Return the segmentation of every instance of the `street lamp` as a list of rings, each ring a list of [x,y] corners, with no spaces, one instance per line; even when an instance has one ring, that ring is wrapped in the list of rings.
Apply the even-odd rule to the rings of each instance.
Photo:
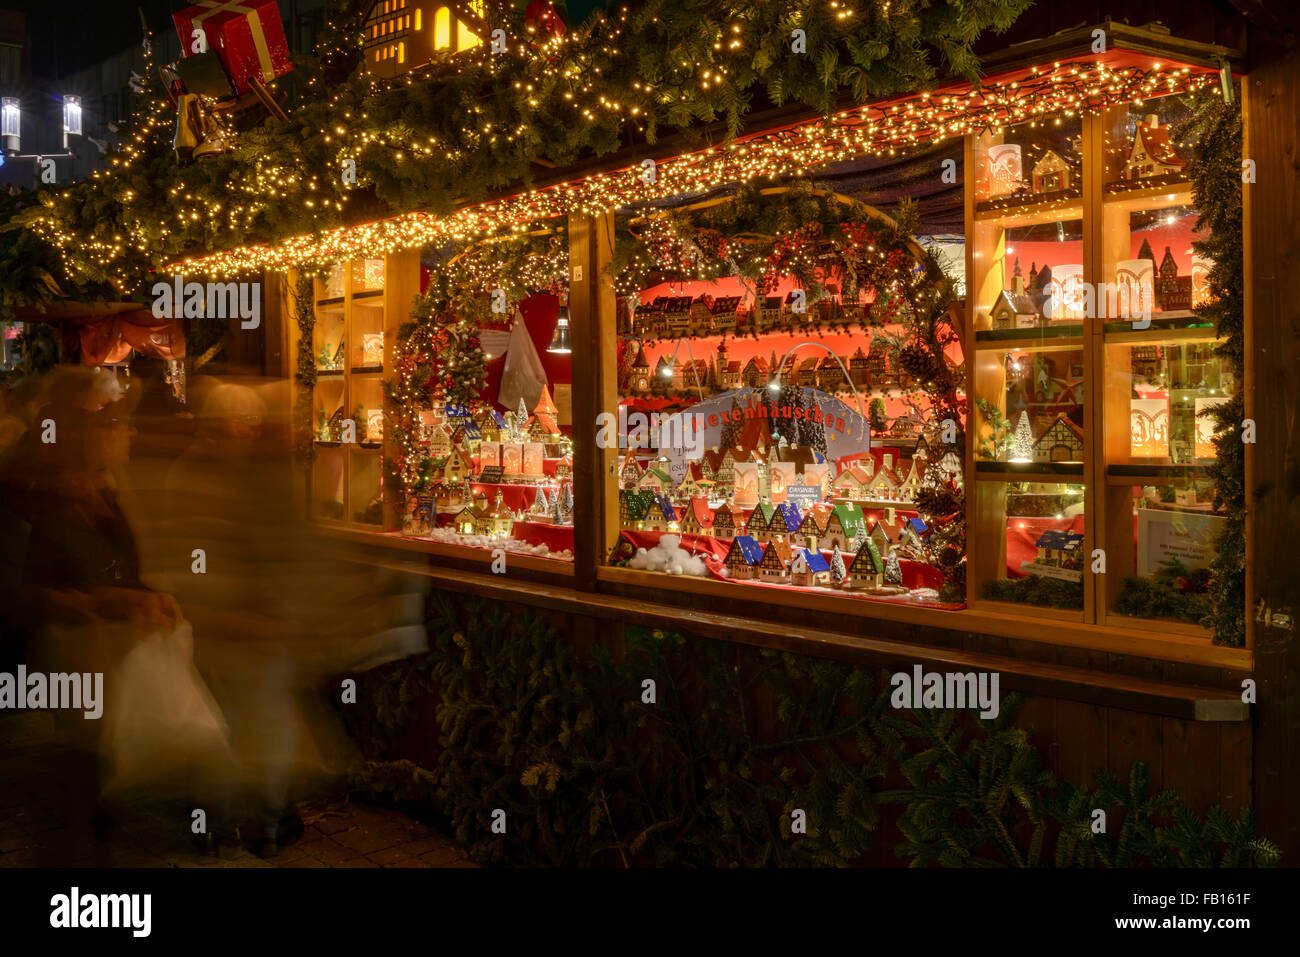
[[[19,98],[10,96],[0,98],[0,146],[6,159],[25,159],[68,158],[74,155],[69,148],[69,135],[83,136],[83,114],[81,97],[76,95],[64,95],[63,99],[62,120],[62,133],[63,153],[20,154],[21,146],[21,125],[22,113]]]
[[[82,107],[80,95],[64,95],[63,100],[63,117],[64,147],[67,148],[67,135],[82,135]]]
[[[0,101],[0,136],[4,152],[9,153],[17,153],[21,147],[21,112],[18,97],[2,97]]]

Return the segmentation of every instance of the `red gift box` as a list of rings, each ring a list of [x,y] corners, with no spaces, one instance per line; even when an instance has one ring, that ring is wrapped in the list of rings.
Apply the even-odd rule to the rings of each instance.
[[[202,30],[209,49],[215,50],[239,94],[250,92],[250,79],[259,78],[265,82],[292,72],[292,64],[276,0],[201,0],[172,16],[186,56],[194,54],[194,30]]]

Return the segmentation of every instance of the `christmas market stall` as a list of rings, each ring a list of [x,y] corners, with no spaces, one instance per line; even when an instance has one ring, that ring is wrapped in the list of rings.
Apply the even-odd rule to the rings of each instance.
[[[533,607],[564,620],[585,650],[645,624],[729,643],[874,666],[919,663],[1002,674],[1003,687],[1035,695],[1021,719],[1064,777],[1151,763],[1154,782],[1241,808],[1285,747],[1285,707],[1266,729],[1244,683],[1263,678],[1295,691],[1294,648],[1266,658],[1300,603],[1272,566],[1287,555],[1287,418],[1256,396],[1264,367],[1294,391],[1278,261],[1289,172],[1279,164],[1296,136],[1267,104],[1297,97],[1295,77],[1253,86],[1244,14],[1205,0],[1140,27],[1089,11],[977,3],[966,30],[919,3],[920,47],[884,12],[855,27],[853,10],[708,3],[599,9],[582,19],[540,2],[527,9],[383,0],[351,5],[315,60],[179,63],[173,101],[148,116],[150,130],[180,121],[177,195],[188,195],[186,214],[135,238],[165,274],[265,282],[264,372],[291,379],[303,511],[360,561],[419,573],[440,591]],[[75,195],[30,218],[47,236],[75,235]],[[96,227],[86,227],[96,269],[128,255]],[[276,92],[290,68],[301,73],[298,101]],[[1282,799],[1254,794],[1276,824]],[[193,77],[224,78],[212,95]],[[1268,161],[1278,182],[1254,177]]]

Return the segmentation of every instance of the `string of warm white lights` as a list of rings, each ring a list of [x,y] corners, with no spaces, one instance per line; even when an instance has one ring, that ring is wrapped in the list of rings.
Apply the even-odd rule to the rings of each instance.
[[[332,262],[430,244],[441,245],[503,230],[523,232],[545,219],[568,215],[596,215],[627,206],[715,189],[723,185],[776,177],[802,176],[818,167],[867,155],[885,155],[974,133],[999,132],[1012,125],[1046,123],[1112,106],[1201,89],[1214,81],[1212,75],[1194,73],[1189,67],[1156,63],[1148,67],[1112,67],[1104,63],[1070,62],[1029,70],[1025,74],[961,93],[923,94],[888,105],[864,107],[837,114],[830,123],[812,122],[710,148],[657,163],[651,178],[642,164],[600,173],[559,185],[525,191],[511,197],[470,206],[443,217],[416,212],[360,226],[339,228],[270,245],[244,247],[180,261],[173,268],[219,277],[255,270],[286,271],[305,262]]]

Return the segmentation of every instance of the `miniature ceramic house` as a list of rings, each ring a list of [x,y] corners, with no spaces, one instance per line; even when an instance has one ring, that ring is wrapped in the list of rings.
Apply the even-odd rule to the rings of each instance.
[[[1007,329],[1032,327],[1038,325],[1040,318],[1039,311],[1033,299],[1025,290],[1022,277],[1018,273],[1019,266],[1017,262],[1017,274],[1013,277],[1011,290],[1001,290],[990,311],[990,319],[994,329]]]
[[[476,510],[471,507],[465,507],[460,510],[453,519],[453,526],[460,535],[472,535],[477,533],[480,517]]]
[[[756,567],[763,559],[763,548],[759,543],[747,535],[735,536],[724,560],[730,577],[734,579],[748,579],[756,577]]]
[[[1037,194],[1051,193],[1068,190],[1070,186],[1070,169],[1068,163],[1054,150],[1048,149],[1040,160],[1034,165],[1031,175],[1033,192]]]
[[[640,490],[624,489],[619,496],[620,521],[621,527],[640,530],[644,528],[647,516],[651,507],[655,502],[654,493],[648,490]]]
[[[1058,415],[1033,443],[1033,457],[1035,462],[1082,462],[1083,450],[1083,438],[1082,433],[1075,424],[1064,415]]]
[[[701,496],[692,499],[687,507],[682,510],[681,518],[679,523],[681,532],[688,534],[707,535],[712,536],[714,532],[714,512],[708,506],[707,499]]]
[[[759,501],[751,511],[745,523],[745,534],[764,544],[770,540],[770,523],[776,511],[775,506],[766,501]]]
[[[763,557],[758,566],[758,577],[764,581],[787,582],[790,578],[790,567],[792,559],[791,547],[787,543],[774,541],[767,544]]]
[[[838,504],[832,510],[819,543],[820,548],[854,552],[858,541],[866,536],[865,519],[860,508],[849,504]]]
[[[713,533],[716,538],[729,538],[734,537],[737,531],[743,528],[743,512],[735,506],[729,503],[725,503],[713,511]]]
[[[1049,530],[1044,532],[1035,543],[1037,554],[1036,561],[1041,564],[1070,568],[1077,568],[1079,552],[1084,540],[1084,535],[1078,532]]]
[[[848,570],[848,587],[852,589],[880,589],[883,585],[884,563],[873,541],[869,537],[862,542]]]
[[[1153,114],[1136,123],[1134,139],[1125,166],[1124,175],[1127,180],[1182,173],[1185,164],[1174,151],[1169,139],[1169,128],[1160,126],[1158,116]]]
[[[824,586],[830,583],[831,573],[829,564],[818,550],[801,549],[795,555],[791,562],[790,571],[791,580],[793,584],[804,586]]]

